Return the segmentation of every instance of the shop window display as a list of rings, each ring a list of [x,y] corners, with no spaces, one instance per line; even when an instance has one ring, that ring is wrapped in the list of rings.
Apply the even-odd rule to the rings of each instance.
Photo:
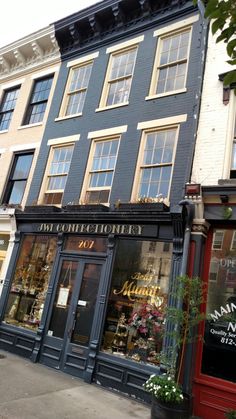
[[[33,330],[37,329],[41,319],[52,267],[53,262],[55,258],[57,241],[56,237],[45,235],[29,235],[24,238],[20,254],[15,271],[9,296],[4,321],[10,324],[26,328]]]
[[[158,365],[160,361],[160,352],[162,348],[162,344],[165,320],[164,315],[164,310],[166,306],[169,283],[172,249],[172,244],[170,245],[169,252],[166,252],[165,243],[161,242],[125,240],[119,240],[117,249],[113,272],[103,337],[102,348],[103,351],[121,357],[131,359],[134,361]],[[153,253],[153,249],[155,249],[155,258]]]

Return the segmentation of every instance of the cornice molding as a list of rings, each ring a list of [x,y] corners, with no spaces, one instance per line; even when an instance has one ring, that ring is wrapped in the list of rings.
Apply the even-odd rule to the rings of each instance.
[[[60,58],[59,49],[55,36],[54,27],[49,25],[47,28],[42,29],[1,48],[0,49],[0,82],[3,81],[10,76],[14,76],[20,73],[28,71],[43,64],[56,60]]]
[[[139,28],[150,24],[155,25],[158,20],[162,24],[172,16],[176,17],[199,10],[193,4],[192,0],[134,0],[130,1],[124,0],[104,0],[92,6],[87,8],[54,23],[56,36],[60,49],[62,57],[65,58],[69,55],[87,50],[95,45],[106,42],[106,40],[119,36],[127,36],[127,32],[134,32]]]

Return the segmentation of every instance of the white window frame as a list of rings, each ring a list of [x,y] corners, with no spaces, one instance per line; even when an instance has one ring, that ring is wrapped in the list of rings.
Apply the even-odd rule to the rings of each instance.
[[[173,24],[161,29],[155,31],[153,36],[158,37],[156,53],[154,63],[149,92],[148,96],[144,99],[149,100],[155,98],[176,94],[186,92],[186,83],[188,72],[189,59],[191,42],[192,36],[192,24],[198,20],[200,16],[196,15],[179,22]],[[162,44],[163,40],[174,35],[182,33],[190,30],[189,36],[189,40],[187,56],[184,60],[186,62],[186,66],[184,86],[182,88],[157,94],[156,94],[159,71],[160,67],[160,61]],[[170,67],[175,63],[165,64],[166,69]],[[178,61],[175,62],[178,63]]]
[[[83,185],[80,197],[80,202],[85,204],[86,196],[86,192],[89,190],[109,190],[109,197],[110,199],[110,193],[112,189],[112,186],[114,178],[119,151],[120,143],[122,134],[126,132],[128,127],[125,124],[124,126],[120,126],[92,132],[88,132],[88,139],[92,140],[88,159],[87,164]],[[89,188],[90,176],[96,144],[99,141],[109,141],[117,138],[119,142],[116,156],[116,160],[113,171],[113,175],[111,184],[109,187],[105,187]],[[98,202],[105,205],[109,205],[109,200],[106,202]]]
[[[133,188],[131,196],[131,201],[135,202],[138,198],[138,194],[139,190],[142,171],[143,164],[142,164],[147,135],[152,132],[157,132],[167,130],[171,130],[176,129],[175,142],[173,149],[172,162],[167,164],[171,164],[172,170],[169,183],[169,188],[168,195],[166,198],[168,202],[169,198],[170,190],[172,182],[173,172],[177,144],[179,136],[180,123],[186,122],[187,118],[186,113],[181,115],[175,116],[168,118],[163,118],[158,120],[154,120],[142,122],[138,123],[137,128],[138,129],[142,130],[141,137],[140,145],[137,162],[134,181]]]
[[[59,138],[53,139],[48,141],[47,145],[50,147],[45,173],[42,184],[38,200],[38,204],[48,205],[52,205],[56,206],[61,207],[62,203],[58,204],[44,204],[44,198],[46,193],[62,193],[62,198],[61,203],[63,199],[64,189],[48,190],[47,187],[50,175],[51,174],[49,174],[53,157],[55,149],[65,147],[72,146],[74,147],[76,141],[78,141],[80,136],[76,135],[77,136],[71,136],[64,138]],[[67,174],[65,174],[68,178],[70,167]],[[72,152],[72,158],[73,156],[74,148]]]
[[[115,135],[108,137],[104,137],[96,139],[93,140],[91,146],[89,158],[87,168],[85,179],[86,179],[86,187],[84,191],[83,189],[83,202],[86,203],[90,204],[90,202],[86,202],[86,193],[89,192],[109,191],[108,196],[108,200],[105,202],[97,202],[97,204],[100,204],[109,205],[110,195],[110,194],[112,187],[117,160],[118,153],[119,151],[120,139],[121,135]],[[115,162],[113,170],[108,170],[113,173],[112,176],[111,186],[91,187],[89,185],[92,174],[96,172],[92,170],[92,165],[95,151],[97,143],[104,143],[107,141],[108,141],[118,140],[118,144]],[[100,173],[109,171],[104,169],[104,170],[99,171]]]
[[[81,116],[83,111],[72,114],[65,115],[67,108],[70,96],[75,93],[77,92],[78,94],[82,92],[85,92],[83,107],[85,102],[90,79],[94,61],[94,59],[98,57],[100,53],[96,52],[87,56],[68,62],[67,67],[69,68],[69,72],[67,81],[63,96],[62,102],[59,114],[59,117],[54,120],[68,119],[77,116]],[[70,91],[71,82],[73,77],[74,71],[80,68],[88,66],[88,64],[92,66],[87,86],[84,86],[79,89],[73,90],[75,91]]]
[[[216,229],[213,234],[212,246],[212,250],[222,250],[225,233],[225,230],[220,229]],[[216,234],[222,234],[222,237],[220,241],[218,240],[216,243]],[[219,242],[220,243],[220,247],[215,247],[215,244]]]
[[[142,34],[141,36],[111,47],[106,50],[106,54],[110,54],[104,83],[103,87],[100,101],[99,106],[96,110],[96,112],[108,109],[124,106],[129,104],[129,99],[135,67],[138,51],[139,43],[143,41],[144,37]],[[112,82],[111,77],[112,63],[114,58],[118,55],[124,54],[133,50],[136,49],[136,55],[134,61],[132,74],[120,77],[113,81],[114,83],[127,78],[131,79],[128,97],[126,101],[109,105],[106,104],[108,96],[109,91],[109,87]]]

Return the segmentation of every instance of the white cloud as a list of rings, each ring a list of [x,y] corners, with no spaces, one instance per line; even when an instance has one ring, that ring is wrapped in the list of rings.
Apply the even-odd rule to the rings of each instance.
[[[41,29],[56,21],[99,2],[99,0],[41,0],[37,1],[29,0],[7,0],[1,5],[0,22],[1,33],[0,38],[0,48]]]

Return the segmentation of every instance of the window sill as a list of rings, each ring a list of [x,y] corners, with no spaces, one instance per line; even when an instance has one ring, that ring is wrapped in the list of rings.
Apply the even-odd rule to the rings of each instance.
[[[182,88],[184,89],[173,91],[167,92],[160,94],[150,95],[145,97],[145,100],[151,100],[167,96],[170,96],[178,94],[187,92],[187,89],[186,88]]]
[[[120,104],[119,104],[107,106],[105,107],[100,107],[96,109],[95,108],[95,112],[99,112],[108,110],[116,108],[125,106],[129,105],[129,102],[124,103]]]
[[[42,126],[43,124],[43,122],[41,122],[39,123],[31,124],[27,125],[23,125],[19,127],[18,126],[18,130],[20,130],[34,127],[38,126]]]
[[[55,121],[59,121],[64,120],[71,119],[73,118],[82,116],[82,112],[80,113],[71,115],[63,116],[55,118]]]

